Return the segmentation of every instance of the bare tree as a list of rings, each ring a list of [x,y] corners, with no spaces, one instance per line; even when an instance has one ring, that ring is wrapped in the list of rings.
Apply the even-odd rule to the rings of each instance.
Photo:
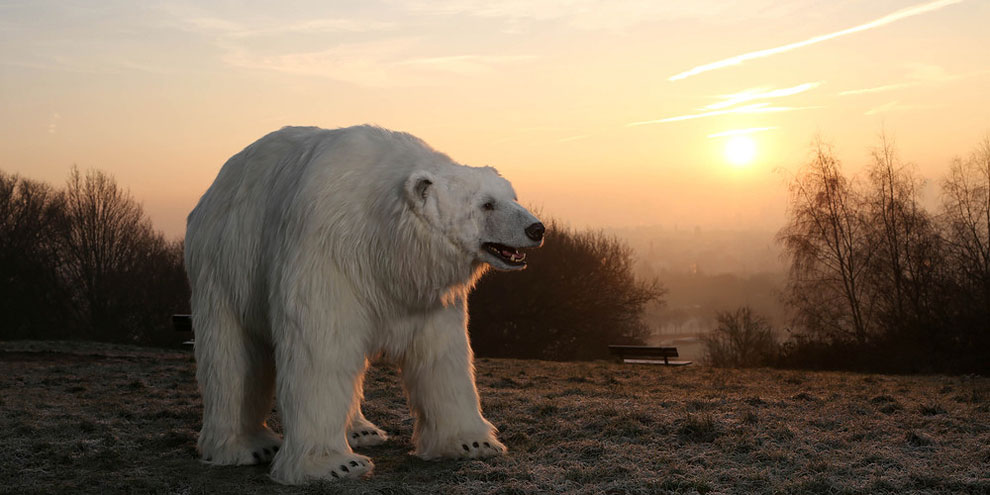
[[[121,311],[131,294],[127,284],[135,281],[130,275],[139,271],[150,238],[154,237],[154,232],[140,205],[108,175],[100,171],[89,171],[83,176],[76,167],[72,169],[65,191],[65,220],[61,233],[62,251],[65,279],[78,290],[74,304],[84,332],[128,340],[128,334],[136,330],[125,326],[121,320]],[[142,283],[153,283],[150,279]]]
[[[968,158],[954,160],[941,188],[942,195],[940,221],[950,282],[945,289],[952,295],[953,318],[958,330],[956,338],[960,346],[973,355],[983,354],[978,360],[986,362],[985,352],[990,351],[990,135],[987,135]]]
[[[12,338],[30,336],[46,331],[59,333],[62,329],[59,321],[64,314],[64,290],[58,275],[59,261],[57,240],[54,227],[62,223],[63,197],[46,184],[17,177],[0,172],[0,314],[4,315],[0,323],[0,338]]]
[[[912,331],[934,332],[938,325],[935,316],[941,255],[939,240],[931,217],[920,204],[919,191],[923,183],[914,173],[910,165],[906,165],[899,161],[892,139],[881,133],[879,145],[872,150],[872,162],[867,169],[870,182],[866,196],[867,222],[871,239],[875,248],[869,282],[873,287],[872,293],[876,299],[886,333],[892,335]]]
[[[874,250],[863,214],[863,200],[847,178],[842,175],[839,163],[830,147],[818,138],[813,146],[812,157],[790,184],[789,221],[777,235],[791,261],[787,291],[788,301],[796,310],[799,325],[828,339],[839,340],[851,339],[863,344],[875,333],[873,297],[866,279]]]
[[[986,136],[967,160],[956,158],[952,163],[948,177],[942,182],[942,219],[945,230],[945,239],[956,266],[965,278],[976,287],[990,288],[990,245],[990,136]],[[988,303],[990,303],[990,293],[988,293]]]

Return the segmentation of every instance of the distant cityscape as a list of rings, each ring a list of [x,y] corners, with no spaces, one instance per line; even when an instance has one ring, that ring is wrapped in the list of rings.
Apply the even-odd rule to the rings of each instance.
[[[787,322],[786,308],[778,297],[785,281],[786,264],[781,257],[781,250],[775,239],[776,232],[761,230],[738,230],[706,229],[700,226],[649,226],[605,230],[628,243],[638,262],[635,270],[640,277],[657,277],[668,291],[663,306],[649,307],[644,318],[654,330],[655,344],[693,338],[711,331],[717,311],[728,311],[746,305],[768,318],[781,335]]]

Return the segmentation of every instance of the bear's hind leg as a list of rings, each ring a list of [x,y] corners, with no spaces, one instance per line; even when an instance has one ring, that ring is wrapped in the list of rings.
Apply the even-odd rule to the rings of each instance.
[[[197,446],[203,460],[212,464],[229,465],[257,464],[271,461],[283,441],[265,425],[272,408],[274,383],[274,368],[271,347],[245,332],[232,313],[218,304],[205,304],[193,308],[194,327],[196,331],[195,345],[197,376],[203,399],[203,424]]]

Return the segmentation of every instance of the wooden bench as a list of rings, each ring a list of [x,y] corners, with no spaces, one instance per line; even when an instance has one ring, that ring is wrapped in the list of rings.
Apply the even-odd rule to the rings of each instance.
[[[191,315],[187,314],[174,314],[172,317],[172,324],[175,331],[189,334],[190,339],[183,342],[183,345],[189,346],[194,345],[193,329],[192,324]]]
[[[608,347],[611,354],[616,355],[620,362],[627,363],[650,364],[658,364],[674,366],[682,366],[691,364],[693,361],[673,361],[669,359],[678,357],[677,347],[634,346],[630,345],[609,345]]]

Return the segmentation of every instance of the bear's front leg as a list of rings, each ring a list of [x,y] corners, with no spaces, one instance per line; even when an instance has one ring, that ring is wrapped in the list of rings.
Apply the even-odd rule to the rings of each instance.
[[[466,330],[466,302],[462,300],[455,305],[429,315],[422,330],[415,335],[402,360],[402,375],[412,411],[416,420],[413,437],[417,456],[425,459],[492,456],[506,452],[506,447],[495,438],[496,428],[483,417],[475,383],[473,357]]]
[[[317,479],[357,478],[370,473],[374,466],[368,457],[353,453],[346,437],[348,427],[359,404],[357,387],[360,376],[366,368],[365,354],[358,339],[337,330],[354,326],[341,326],[339,322],[318,328],[308,334],[288,328],[289,334],[276,343],[276,358],[277,378],[276,393],[284,428],[284,441],[272,464],[271,476],[275,481],[285,484],[298,484]]]

